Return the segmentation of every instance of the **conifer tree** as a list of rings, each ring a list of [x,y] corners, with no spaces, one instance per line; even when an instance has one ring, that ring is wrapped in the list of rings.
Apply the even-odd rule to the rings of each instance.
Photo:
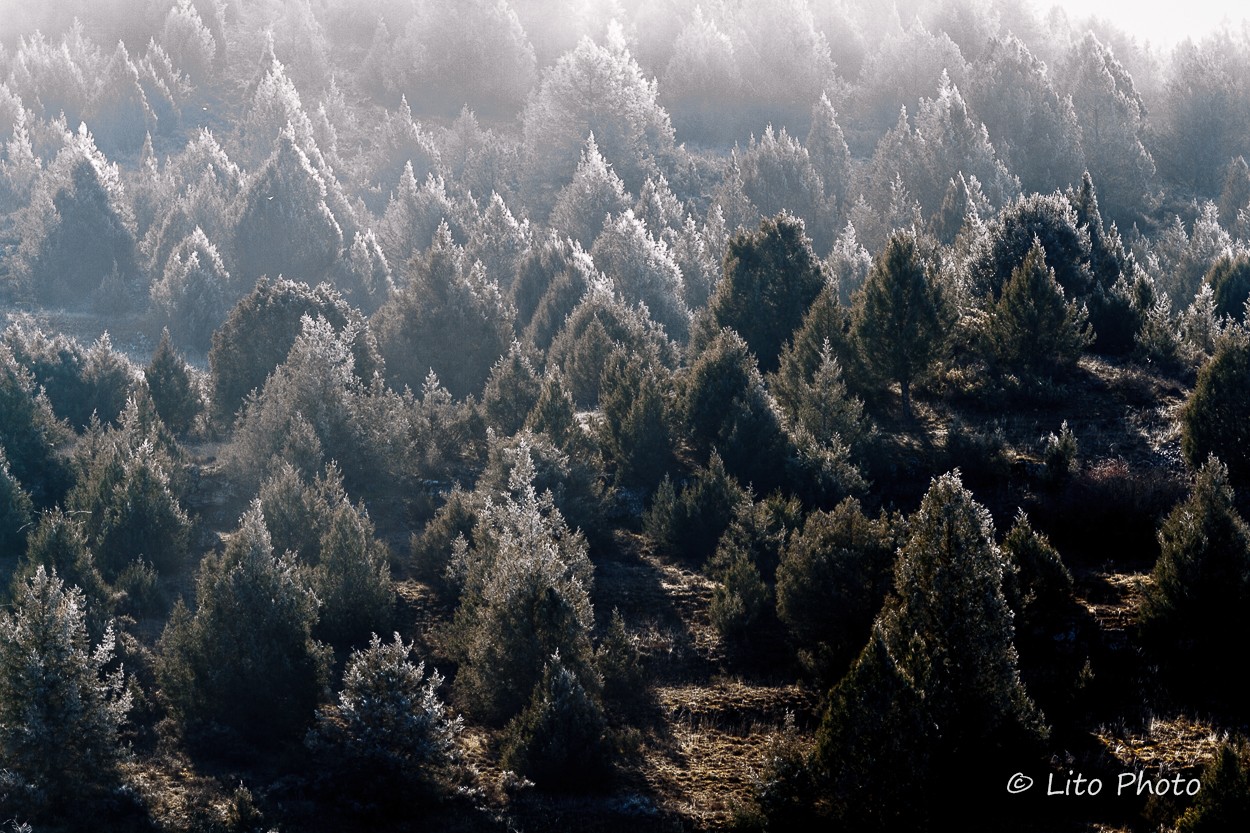
[[[62,497],[70,482],[70,475],[62,459],[54,452],[69,432],[53,413],[46,396],[37,394],[31,374],[19,364],[8,344],[0,344],[0,446],[5,449],[12,474],[28,491],[37,507],[50,506]]]
[[[456,682],[457,695],[473,713],[490,722],[504,723],[522,711],[531,693],[542,680],[544,660],[558,651],[564,663],[583,683],[597,686],[590,635],[593,622],[590,594],[593,570],[582,533],[570,530],[548,491],[539,495],[534,484],[535,471],[528,449],[524,448],[509,478],[509,492],[500,501],[488,503],[478,517],[471,546],[460,539],[452,565],[463,577],[464,586],[454,625],[461,663]]]
[[[235,286],[216,247],[209,241],[198,225],[170,254],[159,279],[152,284],[150,291],[151,301],[167,325],[173,327],[180,343],[201,351],[208,351],[213,333],[225,319],[236,297]]]
[[[927,268],[918,251],[916,237],[910,233],[893,234],[873,265],[855,309],[854,332],[864,362],[881,376],[899,383],[904,416],[911,416],[911,385],[916,378],[925,372],[940,353],[943,341],[943,302],[939,290],[927,274]]]
[[[1063,290],[1055,280],[1054,271],[1045,264],[1045,252],[1040,241],[1035,238],[1034,245],[1003,287],[987,327],[986,336],[991,354],[1000,372],[1017,374],[1023,384],[1029,384],[1038,376],[1054,378],[1074,367],[1083,350],[1092,340],[1092,333],[1085,321],[1084,310],[1065,298]]]
[[[1196,474],[1191,496],[1170,513],[1159,531],[1160,552],[1142,608],[1141,623],[1145,635],[1168,659],[1168,668],[1187,691],[1217,700],[1234,697],[1238,687],[1229,682],[1224,672],[1227,642],[1250,634],[1250,529],[1235,507],[1227,467],[1212,456]]]
[[[374,528],[363,506],[353,506],[344,499],[334,510],[329,520],[329,527],[321,539],[317,564],[312,572],[310,584],[322,606],[315,634],[331,644],[342,647],[364,644],[370,634],[390,628],[396,596],[391,582],[389,550],[374,537]]]
[[[891,586],[896,545],[896,528],[887,516],[872,520],[865,516],[858,501],[849,497],[829,511],[810,514],[800,531],[791,536],[783,550],[776,574],[776,601],[778,614],[797,644],[803,664],[822,682],[831,683],[843,672],[870,632],[872,621],[880,609]]]
[[[524,426],[529,415],[538,402],[541,392],[541,384],[535,369],[535,363],[529,352],[519,342],[514,340],[508,352],[497,361],[491,371],[482,394],[482,406],[487,424],[505,436],[513,435]]]
[[[638,357],[630,357],[620,350],[614,350],[604,367],[600,383],[600,410],[602,414],[603,446],[616,462],[618,483],[637,485],[649,488],[655,485],[673,461],[673,444],[668,399],[671,394],[671,381],[661,367],[646,367]]]
[[[558,192],[550,219],[550,225],[588,250],[602,231],[605,218],[609,215],[620,215],[630,206],[629,198],[622,182],[601,154],[593,133],[586,138],[580,161],[571,181]]]
[[[790,457],[791,448],[775,402],[769,394],[746,342],[734,330],[726,329],[720,332],[694,363],[683,382],[679,405],[681,416],[696,449],[702,455],[716,449],[724,461],[726,469],[742,481],[751,483],[762,493],[781,486],[782,472],[777,463]]]
[[[1233,255],[1223,255],[1212,264],[1205,277],[1205,283],[1213,289],[1216,314],[1226,316],[1238,321],[1245,321],[1246,305],[1250,298],[1250,253],[1241,251]]]
[[[30,578],[40,569],[59,575],[64,581],[81,590],[93,607],[93,619],[108,612],[112,608],[113,596],[97,567],[87,543],[82,524],[78,518],[57,507],[42,513],[28,540],[24,558],[18,573],[23,579]]]
[[[1046,732],[1039,713],[1021,683],[1013,640],[1012,613],[1003,592],[1005,562],[995,542],[989,513],[963,488],[957,470],[934,480],[915,515],[908,519],[906,540],[899,551],[895,574],[895,594],[877,617],[869,643],[846,677],[834,687],[818,736],[816,755],[831,777],[836,812],[846,824],[881,826],[891,816],[944,811],[959,806],[944,799],[950,778],[963,767],[990,767],[1010,745],[1014,754],[1022,745],[1040,740]],[[900,776],[881,789],[870,780],[892,771]],[[907,801],[908,809],[893,805],[903,794],[923,797],[923,801]],[[855,807],[855,790],[868,790],[873,798]]]
[[[645,306],[653,319],[664,326],[670,337],[679,342],[685,341],[689,328],[689,313],[684,304],[681,272],[665,241],[655,239],[642,221],[636,218],[631,208],[621,214],[607,219],[590,252],[597,268],[601,269],[627,303]]]
[[[761,371],[775,371],[782,348],[802,323],[804,315],[823,287],[825,278],[800,220],[783,213],[762,221],[757,231],[737,235],[730,240],[724,262],[724,277],[709,303],[709,311],[717,328],[730,327],[740,334],[757,357]]]
[[[1235,331],[1222,336],[1217,342],[1214,355],[1201,367],[1198,378],[1181,414],[1181,449],[1191,469],[1199,469],[1210,455],[1218,456],[1227,467],[1230,483],[1239,488],[1250,485],[1250,426],[1245,419],[1250,403],[1250,335]]]
[[[566,667],[557,651],[546,662],[540,679],[525,710],[516,716],[507,727],[501,758],[503,765],[533,780],[541,787],[548,789],[586,788],[602,780],[610,770],[608,732],[601,706],[570,669]]]
[[[324,318],[337,332],[352,331],[351,348],[355,372],[362,381],[369,380],[383,367],[377,346],[359,313],[349,307],[329,285],[324,284],[314,287],[296,281],[261,279],[251,292],[237,303],[225,322],[213,336],[213,345],[210,353],[212,406],[218,420],[228,422],[252,389],[262,387],[269,374],[284,361],[302,330],[304,316]]]
[[[513,338],[511,307],[506,303],[498,286],[488,279],[479,261],[471,261],[462,247],[453,241],[449,227],[442,223],[431,246],[406,266],[406,284],[378,310],[371,322],[387,365],[387,376],[393,387],[417,389],[432,369],[452,394],[459,398],[480,393],[496,361],[506,352]]]
[[[3,446],[0,446],[0,553],[19,553],[24,551],[33,516],[33,506],[30,496],[11,472]]]
[[[406,798],[406,786],[433,782],[456,758],[456,737],[463,725],[461,718],[453,716],[438,694],[444,679],[435,669],[427,673],[425,662],[412,663],[413,646],[395,634],[392,642],[384,642],[374,633],[367,647],[354,650],[343,674],[342,687],[335,702],[320,707],[315,728],[309,735],[308,746],[326,754],[350,794],[363,793],[375,800],[396,800],[387,794],[397,791]]]
[[[173,349],[168,329],[164,329],[157,348],[144,372],[152,402],[163,423],[177,436],[185,436],[193,427],[196,420],[204,408],[199,388],[184,358]]]
[[[177,716],[198,740],[208,741],[225,729],[233,743],[253,744],[298,739],[312,717],[326,676],[326,653],[310,636],[317,617],[317,600],[291,557],[275,557],[259,506],[253,502],[222,554],[208,554],[197,573],[195,612],[178,603],[159,642],[158,679]]]
[[[79,588],[65,585],[55,571],[39,566],[31,576],[16,585],[13,608],[0,614],[0,745],[8,768],[34,790],[44,791],[53,803],[80,801],[94,789],[113,786],[118,777],[115,766],[124,753],[118,736],[133,702],[121,669],[110,669],[115,643],[111,626],[94,646],[87,632],[87,602]]]
[[[245,285],[265,275],[276,280],[281,274],[312,283],[324,280],[332,264],[341,254],[344,242],[343,227],[328,204],[327,182],[298,142],[289,123],[278,136],[277,146],[250,180],[246,189],[239,197],[235,209],[233,227],[234,270]]]

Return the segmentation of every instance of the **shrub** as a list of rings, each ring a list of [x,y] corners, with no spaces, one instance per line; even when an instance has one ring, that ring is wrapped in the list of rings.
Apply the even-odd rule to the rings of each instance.
[[[1045,479],[1052,486],[1064,485],[1079,470],[1079,447],[1076,437],[1065,419],[1058,434],[1052,432],[1044,438],[1042,455]]]
[[[1246,818],[1250,818],[1250,777],[1246,763],[1247,751],[1243,742],[1239,747],[1225,742],[1205,769],[1197,799],[1178,821],[1176,829],[1179,833],[1232,833],[1243,828]]]
[[[644,515],[644,529],[652,543],[668,554],[700,563],[712,554],[721,536],[728,527],[742,502],[750,502],[750,494],[726,470],[718,454],[713,451],[707,467],[696,471],[691,482],[682,488],[679,497],[670,479],[666,476],[657,489],[650,507]]]

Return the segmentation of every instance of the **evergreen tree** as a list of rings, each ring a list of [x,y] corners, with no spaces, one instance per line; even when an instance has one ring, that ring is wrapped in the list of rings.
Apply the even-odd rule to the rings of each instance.
[[[1205,277],[1206,284],[1210,286],[1214,294],[1215,310],[1218,315],[1229,317],[1241,322],[1245,321],[1247,303],[1250,299],[1250,253],[1241,251],[1234,255],[1222,255],[1212,264]]]
[[[570,530],[549,492],[538,493],[534,484],[535,470],[527,448],[523,448],[509,479],[509,493],[485,505],[474,528],[471,547],[461,538],[451,565],[463,578],[464,587],[453,626],[461,662],[456,681],[456,692],[466,707],[486,721],[502,724],[521,712],[542,677],[544,660],[557,652],[576,678],[596,685],[590,636],[593,620],[590,595],[593,570],[582,533]]]
[[[821,179],[824,195],[835,218],[848,208],[847,202],[851,183],[851,155],[843,132],[838,122],[838,116],[827,94],[822,92],[820,99],[813,105],[809,131],[804,144],[817,174]]]
[[[524,426],[530,413],[537,404],[541,393],[541,384],[535,369],[535,364],[529,353],[519,342],[514,340],[507,354],[497,361],[491,371],[482,394],[482,407],[487,425],[505,436],[513,435]]]
[[[1250,166],[1241,154],[1234,159],[1230,160],[1227,166],[1217,206],[1221,220],[1230,227],[1235,221],[1239,212],[1250,207]]]
[[[706,467],[697,469],[689,483],[682,488],[679,496],[670,478],[666,475],[657,489],[643,519],[644,531],[653,544],[669,555],[700,563],[713,554],[719,540],[742,507],[750,503],[750,495],[727,470],[719,455],[713,451]]]
[[[68,431],[52,412],[47,397],[37,394],[31,374],[19,364],[8,344],[0,344],[0,447],[5,448],[12,476],[28,490],[35,505],[43,508],[57,502],[69,486],[70,476],[64,462],[54,449],[66,438]]]
[[[934,481],[907,527],[908,537],[900,549],[895,578],[897,601],[882,612],[881,625],[886,643],[917,690],[923,693],[926,709],[949,752],[971,753],[987,740],[1009,736],[1012,731],[1040,732],[1040,718],[1020,682],[1013,639],[1012,614],[1003,593],[1005,563],[994,541],[990,515],[961,484],[957,471]]]
[[[164,329],[160,343],[144,373],[153,403],[161,420],[175,435],[184,436],[191,431],[204,408],[198,385],[183,356],[174,351],[168,329]]]
[[[1250,484],[1250,427],[1244,417],[1250,407],[1250,336],[1235,331],[1223,336],[1216,345],[1214,355],[1202,366],[1194,387],[1181,413],[1181,449],[1191,469],[1197,470],[1211,454],[1219,457],[1228,468],[1229,481],[1238,488]]]
[[[1176,828],[1179,833],[1232,833],[1238,829],[1250,811],[1250,781],[1244,740],[1240,744],[1222,743],[1214,757],[1205,767],[1197,799],[1178,821]]]
[[[1227,641],[1250,633],[1250,619],[1246,612],[1250,603],[1250,530],[1235,507],[1228,469],[1213,457],[1197,473],[1190,497],[1170,512],[1159,531],[1160,552],[1142,608],[1141,625],[1147,638],[1167,657],[1169,673],[1189,692],[1218,701],[1236,702],[1238,686],[1230,684],[1224,672]]]
[[[768,372],[776,370],[782,348],[802,323],[803,317],[824,286],[825,276],[805,234],[803,222],[783,213],[761,222],[758,231],[736,235],[730,240],[724,263],[724,277],[708,305],[716,328],[730,327],[738,332],[758,358],[761,370]]]
[[[334,510],[327,529],[320,542],[318,560],[309,582],[321,605],[320,617],[313,632],[337,648],[363,644],[370,634],[387,628],[392,624],[395,595],[390,575],[389,550],[375,538],[373,525],[363,507],[353,507],[344,499]]]
[[[71,137],[44,177],[48,193],[33,198],[30,211],[37,212],[32,228],[19,249],[17,269],[29,292],[44,303],[79,308],[94,298],[108,279],[128,290],[139,272],[132,220],[125,208],[117,169],[102,157],[84,126],[76,136]]]
[[[586,138],[581,158],[570,182],[557,193],[549,221],[551,226],[588,250],[602,231],[607,215],[621,215],[629,206],[629,198],[622,182],[601,154],[593,134]]]
[[[444,679],[435,669],[426,674],[425,662],[412,664],[413,647],[395,634],[392,642],[385,643],[374,633],[367,647],[354,650],[343,674],[342,687],[335,702],[320,707],[315,728],[308,736],[308,746],[326,755],[346,791],[386,802],[394,789],[406,797],[405,786],[433,782],[457,758],[456,737],[462,727],[462,718],[454,717],[438,695]]]
[[[40,569],[59,575],[64,581],[81,590],[94,609],[91,624],[112,608],[113,595],[97,568],[85,537],[83,527],[78,518],[57,507],[42,513],[28,540],[23,562],[17,574],[22,580],[29,579]]]
[[[388,379],[397,390],[405,385],[417,390],[432,368],[453,395],[459,398],[480,393],[496,361],[507,351],[513,337],[512,324],[513,312],[502,297],[499,287],[488,279],[479,261],[470,261],[463,248],[453,241],[449,228],[443,223],[428,250],[413,259],[406,268],[406,284],[381,307],[371,320],[382,354],[386,358]]]
[[[40,566],[31,577],[17,584],[13,608],[0,614],[0,745],[8,768],[30,787],[45,792],[51,804],[80,801],[95,788],[113,786],[118,777],[115,766],[124,753],[118,736],[133,702],[120,668],[113,669],[114,632],[110,626],[96,645],[91,644],[86,626],[87,604],[82,592]]]
[[[900,384],[903,411],[906,417],[911,417],[911,385],[916,378],[925,372],[940,354],[944,337],[943,329],[944,305],[938,288],[927,274],[928,268],[921,258],[915,236],[909,233],[896,233],[890,237],[885,248],[874,263],[855,308],[854,333],[864,362],[877,373]]]
[[[993,767],[1008,747],[1040,739],[1046,733],[1040,715],[1021,684],[1013,640],[1012,614],[1003,592],[1005,563],[994,541],[990,514],[973,499],[955,472],[934,480],[917,513],[908,520],[906,541],[900,549],[895,572],[895,594],[875,620],[872,637],[847,676],[834,687],[817,738],[816,757],[830,777],[836,816],[857,828],[896,829],[904,816],[910,825],[921,823],[928,814],[961,813],[964,807],[946,791],[951,778],[966,777],[967,768]],[[861,803],[855,798],[862,789],[870,797]],[[898,777],[876,783],[890,771]]]
[[[24,551],[33,516],[33,506],[30,496],[11,472],[3,446],[0,446],[0,553],[19,553]]]
[[[763,492],[781,487],[784,473],[778,462],[788,459],[792,450],[782,424],[776,403],[768,392],[746,342],[734,330],[726,329],[720,332],[692,365],[683,381],[678,408],[696,450],[702,457],[717,449],[729,472]]]
[[[328,205],[327,182],[297,141],[291,125],[286,125],[279,134],[276,148],[251,179],[236,203],[233,226],[233,270],[245,284],[262,277],[292,276],[311,283],[325,279],[331,266],[341,254],[345,237],[342,224]]]
[[[601,424],[604,448],[617,464],[617,482],[649,488],[654,486],[673,462],[673,439],[670,425],[671,380],[662,367],[648,367],[637,357],[630,357],[620,350],[614,350],[604,367],[600,382],[600,410],[603,416]]]
[[[516,716],[506,728],[501,760],[504,766],[534,780],[541,788],[557,790],[584,788],[601,782],[610,770],[608,731],[602,709],[595,697],[587,691],[574,672],[565,666],[557,650],[545,664],[542,675],[525,710]]]
[[[891,585],[897,541],[895,524],[885,515],[874,521],[865,516],[857,499],[845,499],[829,512],[814,512],[784,546],[776,575],[776,601],[778,614],[797,644],[802,662],[819,681],[828,684],[839,678],[871,631],[872,622],[884,602]]]
[[[259,506],[254,503],[241,519],[239,530],[230,538],[224,553],[206,555],[196,576],[196,611],[177,605],[158,644],[157,677],[177,716],[199,741],[227,738],[234,743],[257,745],[299,738],[313,714],[326,676],[326,652],[310,638],[317,615],[317,598],[306,586],[297,564],[289,557],[275,557]]]
[[[572,178],[580,150],[590,134],[630,191],[636,193],[648,176],[656,173],[658,160],[673,150],[673,130],[668,115],[657,101],[656,81],[647,79],[629,51],[620,27],[611,27],[602,44],[585,37],[544,71],[522,114],[523,143],[526,165],[540,207],[551,206],[553,194]]]
[[[990,353],[1000,373],[1015,374],[1025,386],[1032,383],[1040,376],[1054,379],[1074,367],[1084,348],[1094,337],[1085,322],[1084,309],[1065,299],[1063,290],[1055,279],[1055,272],[1045,264],[1045,252],[1037,238],[1021,265],[1012,271],[993,310],[985,335]]]
[[[645,306],[653,319],[663,325],[670,338],[684,343],[689,329],[689,313],[683,302],[682,274],[664,241],[655,239],[642,221],[636,218],[631,208],[621,214],[607,219],[590,253],[595,263],[612,282],[615,288],[627,303]]]
[[[210,353],[212,405],[218,421],[228,422],[250,391],[262,387],[270,373],[286,359],[302,328],[304,316],[325,318],[340,334],[350,329],[354,370],[360,380],[368,381],[383,367],[376,344],[359,313],[349,307],[328,284],[315,287],[289,280],[261,279],[250,293],[238,302],[214,337]]]
[[[801,220],[814,248],[822,253],[828,250],[832,242],[832,228],[829,223],[823,184],[806,147],[796,139],[790,136],[783,125],[776,133],[769,124],[758,141],[752,135],[747,149],[738,160],[745,196],[767,217],[774,217],[784,211]]]
[[[205,352],[210,346],[213,333],[226,317],[235,298],[234,285],[215,246],[209,241],[199,226],[170,253],[160,279],[153,283],[150,290],[150,300],[168,326],[172,326],[182,344]]]

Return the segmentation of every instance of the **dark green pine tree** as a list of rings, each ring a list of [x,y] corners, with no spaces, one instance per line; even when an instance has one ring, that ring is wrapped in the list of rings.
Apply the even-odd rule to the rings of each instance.
[[[507,353],[498,360],[492,368],[482,394],[482,408],[487,425],[506,436],[514,434],[524,426],[527,418],[538,402],[541,392],[541,383],[538,376],[532,351],[527,349],[518,341],[514,340]]]
[[[501,758],[503,765],[533,780],[542,788],[554,790],[583,789],[601,782],[610,771],[610,748],[607,723],[598,699],[587,691],[574,672],[565,666],[557,652],[545,663],[542,678],[535,687],[529,705],[506,726]]]
[[[631,356],[619,348],[612,353],[604,367],[600,382],[600,400],[602,443],[605,450],[617,463],[617,483],[653,488],[674,462],[672,433],[670,423],[668,398],[671,388],[670,374],[654,366],[648,367],[638,356]]]
[[[1235,508],[1226,466],[1212,457],[1197,473],[1191,496],[1172,511],[1159,530],[1160,553],[1141,610],[1141,625],[1145,638],[1166,656],[1169,673],[1189,693],[1217,700],[1239,696],[1240,688],[1226,675],[1227,646],[1250,635],[1250,529]]]
[[[1039,376],[1054,378],[1074,367],[1085,346],[1092,341],[1092,333],[1085,321],[1084,310],[1065,298],[1063,291],[1055,279],[1053,270],[1045,264],[1045,250],[1036,238],[1034,245],[1003,287],[986,329],[989,352],[1000,373],[1017,375],[1026,384]]]
[[[744,340],[733,330],[727,329],[720,332],[695,361],[684,381],[679,408],[696,450],[702,456],[716,449],[724,461],[726,469],[741,481],[752,483],[758,491],[765,493],[782,486],[783,468],[779,463],[791,456],[792,447],[782,426],[776,404],[767,391],[753,356]]]
[[[63,497],[71,481],[71,476],[65,463],[55,450],[68,435],[68,429],[57,420],[46,397],[38,394],[31,374],[19,365],[11,349],[0,343],[0,445],[6,452],[11,473],[30,494],[36,507],[50,507]]]
[[[944,304],[938,288],[929,278],[926,265],[918,252],[916,236],[908,232],[898,232],[892,235],[875,261],[857,301],[853,329],[864,362],[880,376],[899,383],[904,416],[911,417],[911,387],[916,378],[925,372],[940,354],[944,340],[943,324]]]
[[[1205,277],[1206,282],[1211,288],[1214,296],[1215,310],[1218,315],[1230,317],[1238,321],[1244,322],[1246,318],[1246,305],[1250,297],[1250,256],[1243,252],[1236,254],[1223,254],[1212,264]]]
[[[33,516],[33,506],[29,495],[13,475],[10,469],[3,446],[0,446],[0,554],[16,554],[25,550],[26,542]]]
[[[157,676],[174,712],[196,740],[211,743],[228,738],[231,743],[245,745],[297,740],[303,736],[325,684],[328,658],[324,649],[310,639],[317,616],[317,598],[306,585],[298,565],[289,557],[275,557],[259,506],[254,502],[221,555],[211,554],[204,559],[197,574],[195,613],[178,603],[158,644]]]
[[[203,409],[203,403],[197,386],[183,357],[173,349],[168,329],[165,329],[149,364],[144,371],[153,404],[161,420],[175,435],[184,436],[193,428],[196,420]]]
[[[1008,751],[1014,756],[1046,735],[1042,718],[1021,683],[1013,640],[1012,614],[1003,591],[1004,560],[994,541],[990,515],[962,485],[957,471],[935,479],[914,516],[908,519],[906,541],[900,549],[895,574],[895,594],[876,619],[870,641],[845,678],[834,687],[817,738],[816,758],[829,777],[835,813],[849,829],[898,829],[903,820],[916,826],[926,813],[938,818],[967,809],[957,797],[952,802],[951,779],[968,777],[969,770],[991,772]]]
[[[1198,470],[1211,454],[1219,457],[1228,468],[1229,482],[1240,489],[1250,484],[1250,422],[1245,417],[1250,411],[1250,335],[1235,331],[1227,334],[1217,343],[1215,353],[1203,366],[1181,414],[1181,449],[1191,469]]]
[[[730,327],[739,333],[756,356],[762,371],[776,371],[782,348],[802,323],[807,310],[825,285],[825,277],[801,221],[786,213],[762,221],[757,232],[739,234],[730,239],[724,262],[724,277],[708,305],[715,329]]]

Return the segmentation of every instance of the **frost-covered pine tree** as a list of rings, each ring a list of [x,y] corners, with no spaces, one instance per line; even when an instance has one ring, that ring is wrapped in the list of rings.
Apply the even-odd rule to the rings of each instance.
[[[113,667],[114,634],[110,625],[99,644],[92,645],[87,632],[87,606],[83,593],[40,565],[30,577],[17,585],[12,609],[0,614],[0,750],[6,767],[34,789],[44,791],[50,799],[80,798],[87,787],[109,784],[116,776],[114,766],[124,752],[117,738],[132,702],[121,667]]]

